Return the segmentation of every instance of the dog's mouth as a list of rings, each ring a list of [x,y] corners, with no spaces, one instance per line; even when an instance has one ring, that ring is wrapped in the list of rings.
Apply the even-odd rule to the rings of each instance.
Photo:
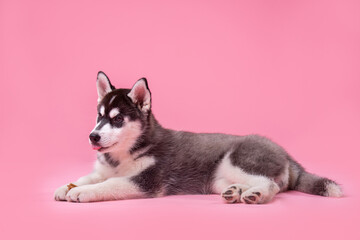
[[[96,150],[100,152],[104,151],[116,145],[118,143],[116,143],[112,144],[112,145],[107,147],[103,147],[99,145],[96,145],[92,144],[92,149],[95,150]]]

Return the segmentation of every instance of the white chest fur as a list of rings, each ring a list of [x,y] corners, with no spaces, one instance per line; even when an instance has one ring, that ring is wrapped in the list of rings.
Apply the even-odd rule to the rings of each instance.
[[[105,157],[103,156],[98,156],[99,160],[95,162],[95,171],[101,175],[105,178],[116,177],[130,177],[138,175],[140,173],[149,167],[155,164],[155,160],[153,157],[145,156],[135,159],[131,156],[129,156],[123,157],[120,161],[119,159],[119,164],[115,167],[109,165],[104,163],[104,159],[100,159]]]

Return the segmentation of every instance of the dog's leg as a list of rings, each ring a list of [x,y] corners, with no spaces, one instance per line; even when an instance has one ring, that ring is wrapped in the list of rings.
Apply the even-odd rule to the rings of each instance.
[[[82,186],[70,189],[70,190],[65,197],[67,201],[76,202],[86,202],[103,201],[125,199],[142,197],[145,195],[140,190],[136,184],[126,177],[116,177],[114,178],[110,178],[103,182],[97,184],[87,185]]]
[[[96,172],[94,172],[90,174],[82,177],[76,181],[72,183],[77,186],[81,186],[85,185],[98,183],[103,181],[105,180],[101,175]],[[70,189],[69,189],[68,185],[63,185],[56,190],[54,196],[55,200],[60,201],[66,201],[65,196],[66,198],[66,195]]]

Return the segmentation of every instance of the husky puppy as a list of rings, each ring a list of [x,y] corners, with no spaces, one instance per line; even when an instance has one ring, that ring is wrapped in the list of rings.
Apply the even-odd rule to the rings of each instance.
[[[288,190],[295,190],[316,195],[332,197],[342,197],[342,191],[338,184],[327,178],[321,177],[308,172],[298,163],[281,147],[267,138],[256,135],[240,136],[210,133],[194,133],[167,129],[162,127],[155,118],[151,110],[151,95],[146,78],[139,79],[131,89],[117,89],[111,84],[109,79],[103,72],[99,72],[97,78],[98,106],[97,124],[89,136],[90,143],[97,152],[97,158],[93,172],[68,185],[58,188],[55,193],[55,200],[74,202],[87,202],[139,198],[144,198],[183,194],[221,194],[222,199],[227,203],[263,204],[271,201],[277,193]]]

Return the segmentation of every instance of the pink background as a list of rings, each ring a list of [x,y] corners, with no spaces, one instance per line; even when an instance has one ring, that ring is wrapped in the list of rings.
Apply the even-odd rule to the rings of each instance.
[[[358,1],[151,1],[32,1],[0,0],[0,16],[1,130],[0,146],[1,154],[1,196],[0,239],[107,239],[153,239],[240,239],[244,238],[311,239],[359,239],[359,201],[360,67],[360,5]],[[53,201],[53,193],[56,188],[90,172],[95,156],[88,143],[87,137],[95,122],[96,96],[95,79],[98,70],[106,71],[115,86],[129,88],[139,77],[147,77],[153,94],[153,111],[163,126],[181,130],[242,134],[257,133],[268,136],[282,145],[310,171],[332,178],[343,185],[346,196],[340,199],[332,199],[292,192],[279,194],[269,205],[256,206],[223,204],[218,196],[173,196],[163,198],[80,204]]]

